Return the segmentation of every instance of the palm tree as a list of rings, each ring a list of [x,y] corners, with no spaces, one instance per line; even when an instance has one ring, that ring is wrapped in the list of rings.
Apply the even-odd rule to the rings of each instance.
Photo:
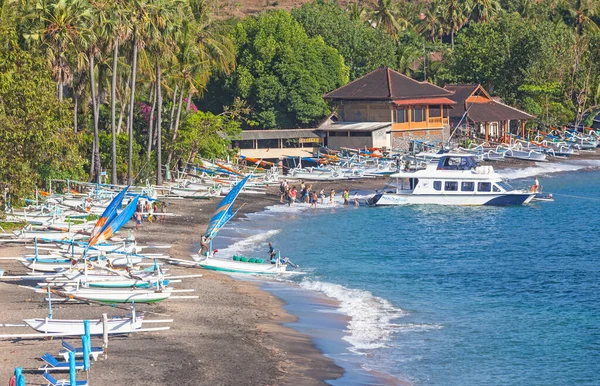
[[[218,71],[227,74],[235,67],[235,49],[232,42],[227,35],[218,29],[214,23],[206,0],[190,0],[186,14],[190,14],[192,18],[183,20],[179,42],[179,51],[176,58],[179,68],[179,78],[182,82],[181,90],[175,123],[172,133],[171,144],[176,140],[179,125],[184,88],[188,89],[188,103],[190,102],[192,95],[204,89],[213,71]],[[167,159],[167,168],[172,162],[173,150],[171,146]]]
[[[492,20],[502,9],[501,5],[499,0],[472,0],[473,4],[473,17],[475,21],[482,22],[488,22]]]
[[[403,30],[406,26],[405,20],[399,20],[398,9],[397,4],[392,0],[378,0],[377,5],[373,13],[373,20],[376,27],[383,29],[386,33],[395,38],[398,32]]]
[[[116,120],[117,84],[118,62],[120,44],[126,40],[130,32],[127,14],[128,9],[125,4],[125,0],[108,1],[104,0],[102,3],[98,2],[96,6],[99,8],[101,21],[100,25],[103,27],[103,34],[108,49],[112,49],[113,53],[111,71],[112,69],[111,86],[111,148],[111,184],[117,184],[117,171]]]
[[[578,34],[583,34],[584,30],[595,34],[600,32],[600,27],[596,22],[594,18],[600,15],[600,2],[597,0],[564,0],[562,5],[569,15],[575,27]]]
[[[416,30],[421,34],[427,34],[429,38],[433,41],[435,41],[437,37],[441,39],[444,33],[443,12],[442,4],[444,0],[434,0],[430,3],[429,3],[425,11],[421,17],[421,22]]]
[[[364,19],[367,12],[367,11],[362,1],[357,1],[359,2],[355,2],[348,4],[347,11],[349,14],[350,20],[355,21],[362,22]]]
[[[446,26],[445,29],[451,33],[451,45],[453,51],[454,49],[454,35],[468,22],[471,9],[471,5],[469,0],[447,0],[442,2],[443,12],[443,19]]]
[[[23,36],[27,40],[40,42],[46,49],[47,59],[51,67],[54,78],[57,83],[57,88],[59,100],[63,101],[63,86],[71,82],[72,74],[72,69],[68,59],[69,52],[76,46],[84,45],[86,40],[89,36],[89,23],[91,19],[91,12],[87,3],[83,0],[51,0],[47,1],[37,0],[35,4],[28,2],[23,6],[25,30]]]
[[[155,86],[157,105],[156,134],[157,142],[156,151],[157,155],[156,174],[156,185],[162,185],[162,174],[162,80],[161,63],[164,57],[169,57],[173,52],[176,46],[174,38],[176,27],[180,25],[183,19],[181,9],[182,1],[169,1],[155,0],[151,6],[147,8],[148,14],[148,21],[145,32],[147,50],[153,54],[156,81]]]

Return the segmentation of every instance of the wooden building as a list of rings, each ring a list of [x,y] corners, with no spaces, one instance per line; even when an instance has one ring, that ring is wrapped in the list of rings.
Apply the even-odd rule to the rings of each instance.
[[[313,129],[283,129],[279,130],[244,130],[242,133],[242,139],[232,143],[233,147],[241,149],[239,154],[252,158],[267,159],[278,159],[287,156],[292,156],[296,157],[300,156],[309,157],[318,151],[323,144],[323,138]]]
[[[526,121],[533,118],[533,116],[503,103],[499,98],[491,97],[488,93],[481,85],[446,85],[445,89],[454,93],[450,98],[457,103],[450,112],[450,121],[452,126],[455,127],[459,124],[462,126],[475,128],[476,134],[488,141],[493,140],[505,140],[508,133],[520,135],[525,137],[525,127]]]
[[[453,92],[426,82],[417,81],[386,67],[381,67],[376,70],[344,86],[324,95],[325,99],[331,101],[337,110],[338,122],[318,127],[326,133],[328,146],[333,149],[341,147],[384,147],[382,139],[385,132],[385,147],[397,150],[407,150],[414,139],[426,141],[444,140],[449,134],[449,108],[456,103],[450,98]]]

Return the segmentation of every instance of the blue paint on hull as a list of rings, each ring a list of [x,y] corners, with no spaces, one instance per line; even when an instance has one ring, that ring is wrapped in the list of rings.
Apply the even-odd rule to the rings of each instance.
[[[511,194],[509,195],[505,195],[497,197],[488,201],[483,205],[490,206],[499,206],[518,205],[522,205],[530,196],[530,194]]]

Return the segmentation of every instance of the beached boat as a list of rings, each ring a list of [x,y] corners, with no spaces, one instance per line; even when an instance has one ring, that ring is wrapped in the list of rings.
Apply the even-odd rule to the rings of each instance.
[[[44,333],[84,334],[84,320],[50,319],[52,318],[35,318],[33,319],[24,319],[25,323],[36,331]],[[142,327],[143,319],[143,315],[135,317],[116,317],[108,319],[108,334],[114,334],[134,332]],[[90,335],[99,335],[103,334],[103,324],[101,319],[90,320]]]
[[[219,258],[215,257],[215,251],[209,251],[213,248],[208,248],[209,250],[203,255],[199,254],[191,256],[198,266],[211,270],[240,273],[259,274],[281,274],[290,273],[289,268],[294,265],[286,258],[282,259],[278,258],[273,263],[260,259],[253,259],[239,258],[233,255],[231,259]],[[205,235],[212,245],[212,241],[219,231],[234,215],[232,210],[234,202],[237,197],[250,177],[251,176],[247,176],[231,189],[229,193],[221,202],[217,207],[211,219]]]
[[[106,303],[152,303],[168,299],[173,293],[172,288],[148,289],[125,289],[91,288],[80,288],[70,288],[61,291],[61,296],[82,300],[91,300]],[[36,292],[45,293],[47,290],[39,290]]]
[[[393,178],[401,179],[403,184],[407,180],[405,185],[400,186],[394,191],[384,191],[371,196],[367,201],[368,206],[380,206],[422,204],[455,205],[519,205],[528,203],[534,197],[534,193],[514,189],[495,172],[491,166],[478,166],[472,156],[457,153],[453,154],[443,154],[438,160],[432,160],[426,169],[413,172],[400,172],[392,175]]]

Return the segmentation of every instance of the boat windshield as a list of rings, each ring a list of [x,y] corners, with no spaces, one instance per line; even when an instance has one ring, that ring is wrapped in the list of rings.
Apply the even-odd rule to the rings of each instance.
[[[511,186],[511,185],[504,181],[500,181],[496,183],[499,187],[505,191],[511,191],[515,189]]]
[[[445,156],[440,158],[437,169],[440,170],[469,170],[476,167],[477,164],[473,157],[457,156]]]

